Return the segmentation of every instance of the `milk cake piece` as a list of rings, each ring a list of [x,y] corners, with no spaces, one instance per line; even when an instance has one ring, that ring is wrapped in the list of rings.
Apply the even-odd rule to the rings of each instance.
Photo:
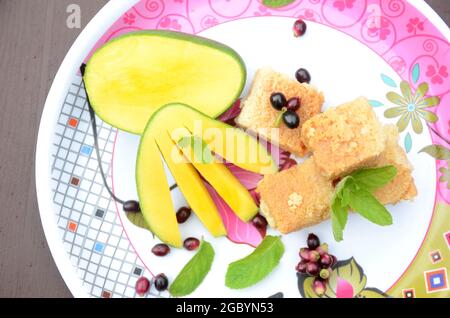
[[[329,208],[334,189],[332,182],[322,176],[314,162],[310,157],[305,162],[288,169],[272,175],[266,175],[262,181],[258,184],[257,191],[260,196],[260,206],[261,212],[266,218],[271,226],[283,233],[288,233],[304,227],[311,226],[329,218]]]
[[[399,135],[398,128],[394,125],[387,125],[382,128],[386,138],[386,147],[384,152],[380,156],[376,165],[379,166],[394,165],[397,169],[397,173],[394,179],[388,184],[374,192],[375,197],[383,204],[395,204],[402,200],[411,200],[417,195],[417,191],[412,174],[412,166],[408,160],[405,151],[398,143]]]
[[[365,167],[375,166],[380,154],[384,151],[385,145],[385,137],[382,131],[382,127],[367,99],[362,97],[353,101],[328,110],[312,118],[305,123],[302,128],[302,140],[314,155],[314,159],[316,164],[324,176],[329,179],[333,179],[344,176],[355,170]]]

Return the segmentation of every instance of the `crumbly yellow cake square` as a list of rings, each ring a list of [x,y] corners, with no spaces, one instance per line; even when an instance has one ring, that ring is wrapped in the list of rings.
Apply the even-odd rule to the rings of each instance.
[[[235,121],[238,125],[260,135],[268,140],[278,144],[283,149],[300,156],[304,156],[308,152],[301,140],[301,126],[309,119],[320,112],[324,99],[323,94],[309,84],[301,83],[273,70],[269,68],[262,68],[257,71],[254,78],[248,97],[241,104],[242,111]],[[271,106],[270,99],[271,93],[280,92],[284,94],[287,100],[294,97],[299,97],[301,101],[301,105],[297,112],[300,119],[300,124],[298,128],[290,129],[281,123],[278,130],[272,130],[275,126],[275,122],[279,112]]]
[[[302,128],[302,140],[306,146],[314,155],[314,159],[322,174],[327,178],[332,179],[347,175],[349,173],[359,168],[370,166],[374,166],[379,156],[383,152],[385,145],[385,136],[383,135],[381,125],[367,99],[362,97],[353,101],[328,110],[312,118],[305,123]]]
[[[382,128],[386,139],[386,145],[385,149],[377,161],[377,166],[394,165],[397,169],[397,175],[392,181],[380,189],[376,190],[374,194],[382,204],[395,204],[402,200],[410,200],[417,195],[417,190],[413,178],[411,174],[412,170],[412,166],[409,162],[403,148],[399,146],[398,142],[399,136],[398,128],[394,125],[387,125]]]
[[[329,217],[329,206],[334,190],[332,182],[322,176],[314,162],[310,157],[305,162],[288,169],[272,175],[266,175],[262,181],[258,184],[257,191],[260,195],[260,206],[261,212],[267,219],[270,225],[283,233],[287,233],[321,222]]]

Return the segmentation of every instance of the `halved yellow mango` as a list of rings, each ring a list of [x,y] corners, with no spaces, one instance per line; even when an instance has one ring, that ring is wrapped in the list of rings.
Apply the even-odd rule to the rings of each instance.
[[[231,48],[214,41],[196,36],[170,31],[151,30],[128,33],[109,42],[95,52],[86,66],[84,80],[91,104],[98,116],[107,123],[126,131],[138,134],[142,134],[152,114],[163,105],[175,102],[187,103],[211,117],[216,117],[222,113],[240,96],[246,80],[246,69],[241,57]]]

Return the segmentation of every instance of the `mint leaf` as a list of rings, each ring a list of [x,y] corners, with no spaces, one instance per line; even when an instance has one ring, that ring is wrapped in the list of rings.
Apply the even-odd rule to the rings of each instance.
[[[348,207],[344,207],[341,202],[339,198],[334,198],[332,203],[331,206],[332,211],[331,212],[331,219],[332,225],[333,235],[336,241],[338,241],[338,242],[343,240],[343,231],[347,222],[348,214]]]
[[[335,190],[335,196],[341,198],[343,189],[347,186],[347,184],[351,182],[352,177],[348,176],[346,177],[345,177],[336,185]]]
[[[208,164],[213,162],[214,157],[209,147],[202,138],[195,136],[185,136],[180,139],[177,143],[178,146],[186,151],[189,149],[194,151],[194,157],[188,155],[188,159],[191,159],[201,163]]]
[[[331,220],[334,239],[339,242],[343,240],[343,231],[347,222],[348,214],[348,202],[350,194],[350,189],[356,186],[354,181],[352,177],[348,176],[342,179],[336,186],[334,195],[333,195],[330,206],[331,206]]]
[[[296,0],[264,0],[262,1],[265,6],[273,8],[278,8],[286,6],[294,2]]]
[[[264,239],[253,252],[246,257],[229,264],[225,280],[226,286],[233,289],[242,289],[253,285],[265,278],[278,264],[284,253],[284,246],[279,236],[266,236]]]
[[[360,187],[368,191],[373,191],[385,185],[394,179],[397,173],[397,167],[390,165],[386,166],[373,168],[364,168],[354,172],[350,175]]]
[[[333,234],[336,241],[343,241],[343,231],[347,222],[348,212],[350,208],[376,224],[383,225],[388,225],[392,224],[392,218],[388,210],[370,193],[390,182],[395,177],[397,170],[394,166],[386,166],[382,167],[361,169],[342,179],[337,185],[330,205],[331,209],[331,218]]]
[[[331,206],[332,212],[335,212],[337,220],[343,229],[345,226],[347,221],[347,217],[348,203],[345,201],[348,201],[348,197],[351,193],[350,192],[350,187],[352,187],[353,182],[350,177],[345,177],[337,184],[336,189],[331,201]]]
[[[203,240],[201,246],[196,254],[183,268],[170,286],[169,291],[172,296],[179,297],[187,295],[192,293],[202,282],[210,270],[215,254],[214,250],[210,243]]]
[[[359,189],[359,187],[355,181],[352,176],[348,176],[346,177],[345,177],[337,184],[335,188],[335,192],[334,196],[342,200],[340,204],[344,207],[348,205],[348,197],[351,191]],[[332,201],[333,203],[335,199],[333,197]]]
[[[349,199],[349,205],[351,209],[358,213],[372,222],[376,224],[384,226],[392,224],[392,217],[388,210],[369,192],[363,189],[361,189],[352,192]]]
[[[341,200],[340,206],[343,207],[347,207],[349,204],[349,202],[351,194],[351,190],[349,188],[345,187],[342,191]]]

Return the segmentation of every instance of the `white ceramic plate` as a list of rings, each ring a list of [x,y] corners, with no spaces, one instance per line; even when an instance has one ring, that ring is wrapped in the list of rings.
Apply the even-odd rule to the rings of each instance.
[[[450,177],[445,160],[437,160],[419,150],[433,144],[448,148],[450,113],[441,106],[448,101],[450,87],[447,68],[450,64],[449,30],[439,17],[422,1],[365,1],[338,0],[328,1],[302,0],[278,9],[267,8],[256,0],[235,1],[215,0],[126,1],[112,0],[92,20],[71,48],[57,74],[47,99],[40,126],[36,160],[37,191],[42,222],[53,257],[67,285],[76,297],[135,297],[134,285],[137,278],[165,272],[171,281],[193,253],[177,249],[165,258],[157,258],[149,251],[157,241],[150,233],[131,224],[106,191],[98,170],[85,95],[77,69],[95,48],[114,37],[138,29],[168,29],[201,35],[229,45],[243,57],[249,72],[244,97],[256,69],[266,64],[291,76],[300,67],[308,68],[313,77],[312,83],[326,94],[325,109],[362,95],[369,98],[379,118],[386,123],[396,123],[396,119],[384,118],[384,110],[394,106],[386,97],[386,92],[393,91],[400,92],[398,84],[405,79],[414,91],[420,82],[429,82],[428,96],[439,96],[441,104],[429,109],[439,116],[438,122],[428,124],[422,133],[415,133],[410,123],[400,138],[415,169],[413,174],[419,193],[414,202],[404,202],[389,208],[394,218],[394,225],[382,228],[368,222],[357,215],[350,215],[343,242],[337,244],[332,237],[330,221],[282,237],[286,252],[280,264],[269,277],[252,287],[236,291],[224,286],[224,276],[229,263],[252,252],[253,247],[232,241],[255,243],[259,240],[256,230],[241,224],[227,224],[231,238],[212,238],[194,216],[181,227],[183,237],[202,236],[214,245],[216,256],[211,272],[191,297],[266,297],[280,293],[285,297],[313,296],[302,287],[305,282],[297,278],[294,268],[298,260],[298,249],[305,245],[307,233],[314,232],[329,244],[331,253],[339,257],[341,272],[350,267],[354,275],[340,276],[352,286],[353,296],[384,296],[405,297],[448,296],[448,278],[450,233],[450,197],[447,187]],[[103,165],[109,174],[108,180],[118,197],[137,198],[134,176],[135,158],[139,137],[116,129],[99,120],[99,140]],[[308,33],[300,39],[292,36],[292,24],[298,16],[308,20]],[[173,196],[176,208],[186,204],[183,195],[174,189]],[[367,281],[362,284],[358,275],[365,275]],[[167,291],[160,296],[169,297]]]

